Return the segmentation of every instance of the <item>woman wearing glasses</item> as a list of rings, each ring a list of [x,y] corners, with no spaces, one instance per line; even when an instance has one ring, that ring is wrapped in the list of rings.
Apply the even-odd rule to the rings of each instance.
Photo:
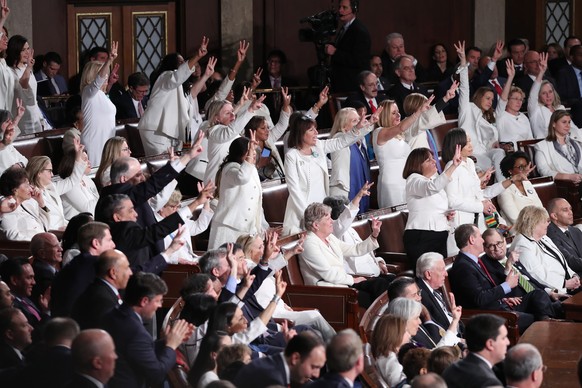
[[[529,180],[524,180],[513,180],[511,185],[497,197],[501,212],[505,220],[512,224],[516,222],[519,212],[526,206],[532,205],[544,207],[535,189]],[[509,179],[516,175],[526,172],[531,171],[532,167],[530,158],[526,153],[519,151],[508,155],[501,161],[500,166],[502,172],[505,177]]]

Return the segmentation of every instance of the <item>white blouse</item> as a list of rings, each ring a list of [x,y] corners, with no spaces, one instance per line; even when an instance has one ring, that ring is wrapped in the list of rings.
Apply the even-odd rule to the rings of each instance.
[[[445,188],[451,180],[445,173],[428,178],[420,174],[414,173],[409,176],[406,180],[406,197],[409,211],[409,215],[405,229],[440,231],[449,230],[449,225],[446,217],[446,213],[449,208],[449,202]]]

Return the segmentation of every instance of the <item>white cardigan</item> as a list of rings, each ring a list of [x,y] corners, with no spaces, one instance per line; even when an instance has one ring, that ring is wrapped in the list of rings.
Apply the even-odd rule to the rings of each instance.
[[[332,234],[327,239],[329,245],[327,245],[318,237],[312,232],[308,232],[304,244],[304,250],[300,255],[300,268],[306,285],[346,287],[354,284],[354,280],[352,276],[346,273],[344,266],[344,256],[361,256],[378,248],[379,245],[376,239],[370,236],[365,240],[355,245],[344,243]]]
[[[86,167],[86,163],[82,161],[76,161],[71,175],[64,179],[56,178],[46,187],[42,190],[42,194],[46,207],[50,208],[49,217],[49,229],[56,230],[66,227],[68,222],[66,216],[65,218],[63,203],[61,197],[63,195],[73,191],[77,191],[76,187],[80,185],[81,180],[84,175],[84,171]]]
[[[409,214],[405,229],[410,230],[419,230],[442,231],[449,230],[449,226],[446,214],[449,207],[449,203],[445,188],[451,181],[445,173],[428,178],[420,174],[414,173],[409,176],[406,180],[406,197]]]
[[[555,150],[553,142],[545,140],[539,142],[535,144],[535,163],[541,176],[550,176],[554,177],[559,173],[571,174],[582,173],[582,141],[577,135],[573,134],[570,138],[574,141],[581,153],[581,157],[578,166],[578,172],[569,161]]]
[[[532,205],[542,207],[544,207],[535,189],[530,181],[522,181],[523,185],[527,195],[523,195],[513,183],[497,197],[501,213],[506,220],[511,224],[515,223],[520,212],[524,207]]]

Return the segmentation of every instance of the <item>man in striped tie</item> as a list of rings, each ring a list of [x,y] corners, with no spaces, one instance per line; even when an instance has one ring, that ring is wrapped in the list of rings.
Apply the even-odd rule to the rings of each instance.
[[[506,242],[496,229],[487,229],[483,234],[485,254],[481,259],[493,279],[497,284],[501,284],[509,271],[513,271],[518,274],[518,283],[517,287],[512,288],[511,293],[507,294],[508,299],[513,299],[520,304],[527,298],[529,302],[538,306],[538,309],[550,311],[549,316],[553,318],[562,318],[564,314],[560,299],[569,298],[569,294],[561,294],[541,283],[531,276],[519,261],[519,254],[515,251],[511,252],[508,257],[506,256],[507,250]]]

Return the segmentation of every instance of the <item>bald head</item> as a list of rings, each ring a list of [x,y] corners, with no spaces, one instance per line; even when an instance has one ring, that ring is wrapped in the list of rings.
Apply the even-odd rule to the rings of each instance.
[[[112,184],[123,183],[127,182],[135,185],[144,181],[145,179],[141,169],[141,165],[137,159],[130,157],[122,157],[117,159],[113,162],[111,167],[110,174]]]
[[[535,346],[524,343],[516,345],[509,350],[504,361],[504,369],[506,378],[508,385],[514,385],[518,383],[528,382],[528,386],[535,387],[539,387],[543,380],[543,361],[541,355]]]
[[[105,384],[113,375],[117,356],[115,352],[115,346],[111,337],[107,332],[99,329],[90,329],[82,331],[75,339],[72,344],[72,356],[76,372],[84,373],[91,376]]]
[[[537,76],[540,71],[540,55],[536,50],[527,51],[524,57],[524,64],[525,72],[530,75]]]
[[[572,207],[568,201],[562,198],[554,198],[548,203],[547,210],[551,221],[559,227],[562,228],[566,228],[574,223],[573,212]]]
[[[62,260],[62,247],[57,237],[52,233],[45,232],[36,234],[31,240],[30,247],[31,254],[35,259],[43,261],[52,266],[58,265]]]
[[[100,254],[96,264],[96,276],[108,282],[119,290],[124,289],[127,285],[128,280],[132,273],[128,259],[124,253],[115,249],[109,249]]]

